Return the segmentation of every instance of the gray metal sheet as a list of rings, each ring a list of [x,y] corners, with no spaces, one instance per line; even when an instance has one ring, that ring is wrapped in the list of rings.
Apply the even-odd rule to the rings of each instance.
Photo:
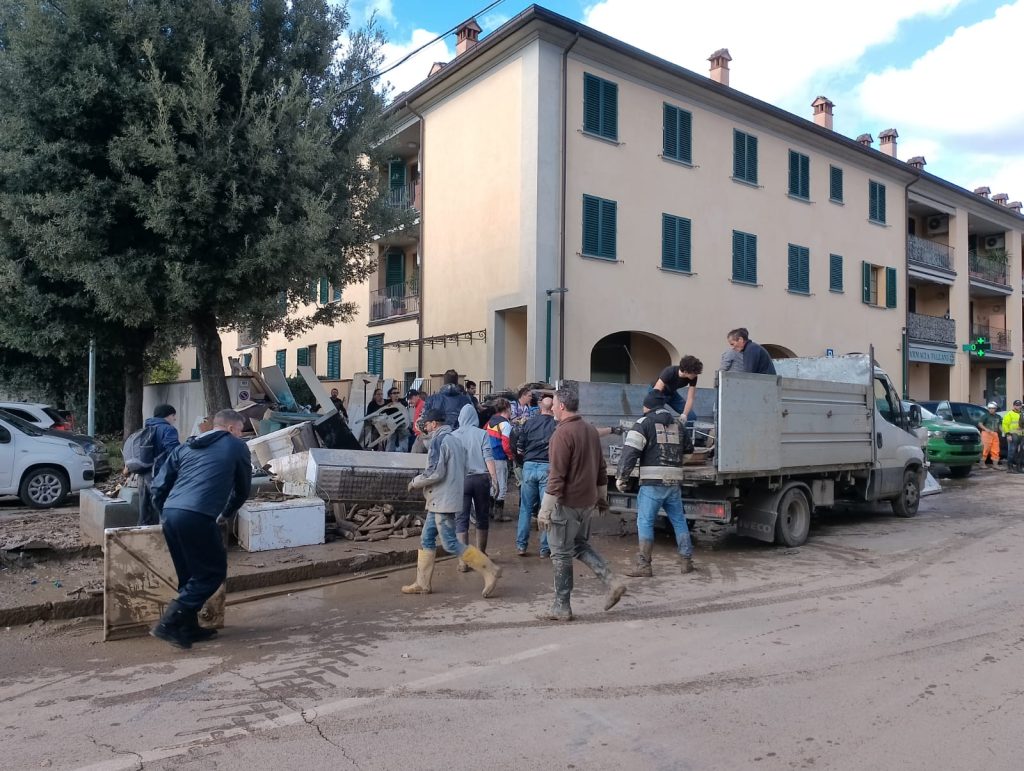
[[[777,374],[782,377],[866,385],[872,382],[874,371],[869,355],[863,354],[835,357],[792,358],[775,360],[774,363]]]
[[[780,468],[780,444],[781,424],[778,379],[770,376],[730,372],[723,372],[720,377],[718,415],[719,428],[716,449],[716,463],[718,471],[726,473],[740,471],[770,471]]]

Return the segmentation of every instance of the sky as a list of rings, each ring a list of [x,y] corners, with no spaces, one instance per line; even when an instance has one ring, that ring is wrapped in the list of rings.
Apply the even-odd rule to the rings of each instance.
[[[815,96],[824,95],[834,102],[835,130],[851,138],[867,132],[876,139],[884,128],[898,129],[898,157],[925,156],[928,171],[970,190],[982,185],[1024,201],[1024,101],[1021,97],[1019,47],[1024,44],[1024,0],[892,0],[888,3],[809,0],[698,2],[694,0],[548,0],[540,5],[700,74],[708,74],[708,54],[725,47],[731,53],[730,86],[808,119]],[[492,0],[349,0],[353,23],[358,26],[374,18],[389,40],[383,54],[388,65],[474,15],[483,30],[481,39],[530,5],[526,0],[505,0],[481,15]],[[425,78],[433,61],[447,61],[454,57],[454,35],[448,35],[387,75],[395,95]]]

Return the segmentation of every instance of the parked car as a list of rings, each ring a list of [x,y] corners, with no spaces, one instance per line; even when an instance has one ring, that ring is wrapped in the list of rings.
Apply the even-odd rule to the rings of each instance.
[[[44,429],[44,434],[60,437],[81,444],[93,461],[95,474],[95,481],[100,482],[109,477],[112,471],[109,454],[105,445],[101,442],[87,435],[75,433],[68,431],[53,429]]]
[[[0,495],[17,495],[27,507],[50,508],[61,504],[69,494],[93,486],[95,474],[93,461],[82,444],[72,441],[58,432],[48,433],[37,426],[8,413],[0,411]]]
[[[12,415],[40,428],[68,431],[73,431],[73,421],[67,418],[59,411],[54,408],[44,404],[27,402],[0,402],[0,410],[4,410]]]
[[[969,476],[975,464],[979,462],[982,450],[980,431],[975,427],[941,417],[926,407],[927,402],[919,402],[922,419],[922,427],[927,430],[928,436],[925,448],[926,456],[930,463],[946,465],[954,478],[964,478]],[[904,402],[904,407],[908,409],[912,402]]]
[[[945,401],[921,401],[917,403],[940,418],[975,427],[987,413],[986,408],[972,403]]]

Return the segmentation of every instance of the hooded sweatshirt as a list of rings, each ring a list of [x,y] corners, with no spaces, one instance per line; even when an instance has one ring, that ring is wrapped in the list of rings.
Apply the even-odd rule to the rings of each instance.
[[[219,515],[230,516],[245,502],[250,493],[252,469],[250,452],[247,444],[224,429],[214,429],[191,439],[171,452],[152,484],[153,503],[160,512],[165,508],[183,509],[215,518]]]
[[[152,472],[154,476],[159,472],[164,462],[172,451],[180,445],[178,430],[164,418],[151,417],[146,419],[144,425],[154,429],[154,443],[153,456],[154,460]]]
[[[446,416],[446,422],[453,430],[459,426],[459,416],[463,405],[472,405],[472,400],[462,387],[457,384],[446,384],[437,392],[427,398],[425,409],[442,409]]]
[[[471,403],[463,407],[459,414],[459,428],[453,431],[453,436],[459,440],[466,452],[466,475],[489,474],[486,461],[493,460],[491,444],[486,431],[480,428],[478,422],[478,413]]]
[[[462,511],[466,468],[466,451],[459,439],[453,436],[452,429],[445,423],[431,435],[427,466],[423,473],[415,477],[410,484],[410,489],[423,489],[427,512],[454,514]]]

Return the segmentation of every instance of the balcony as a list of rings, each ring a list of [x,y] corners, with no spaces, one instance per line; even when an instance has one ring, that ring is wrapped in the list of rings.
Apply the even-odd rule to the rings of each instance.
[[[908,313],[907,332],[908,340],[913,343],[917,343],[956,348],[956,322],[952,319],[945,317],[938,317],[915,313]]]
[[[370,323],[381,322],[415,316],[419,313],[418,282],[413,281],[390,286],[370,292]]]
[[[980,337],[985,337],[990,342],[991,348],[988,355],[995,355],[1001,358],[1009,358],[1012,354],[1011,336],[1010,331],[1004,328],[981,324],[974,324],[972,327],[971,337],[972,341]]]
[[[417,208],[418,198],[418,185],[402,185],[392,187],[385,192],[385,201],[388,207],[404,211]]]
[[[1011,294],[1013,290],[1009,285],[1008,264],[1006,260],[997,257],[983,256],[972,250],[968,253],[970,278],[972,287],[983,290],[979,294],[994,295],[1004,295]]]
[[[956,275],[953,268],[952,247],[908,234],[907,245],[908,270],[921,278],[935,280],[941,283],[951,284]]]

